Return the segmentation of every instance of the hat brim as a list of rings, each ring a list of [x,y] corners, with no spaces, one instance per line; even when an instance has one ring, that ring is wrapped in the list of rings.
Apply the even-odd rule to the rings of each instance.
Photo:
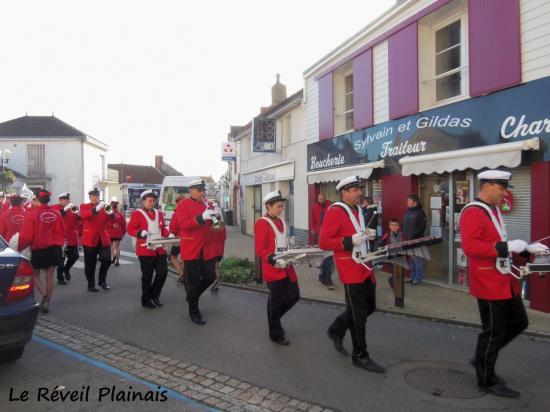
[[[355,183],[352,183],[345,185],[338,189],[338,191],[340,191],[348,189],[353,187],[364,188],[365,186],[364,184],[360,183],[353,182]]]
[[[141,200],[144,200],[149,197],[154,197],[152,198],[158,199],[158,196],[156,194],[152,193],[149,193],[141,197]],[[119,203],[117,202],[110,202],[113,203]]]
[[[514,186],[510,184],[511,183],[507,180],[501,179],[480,179],[480,182],[483,183],[488,183],[499,184],[503,186],[505,188],[514,188]]]
[[[279,201],[286,201],[287,199],[283,197],[278,197],[280,196],[276,197],[275,197],[268,200],[264,202],[264,204],[271,203]]]

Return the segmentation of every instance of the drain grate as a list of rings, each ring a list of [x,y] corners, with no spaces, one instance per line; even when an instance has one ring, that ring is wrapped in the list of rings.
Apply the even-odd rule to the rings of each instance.
[[[420,368],[412,370],[406,373],[404,377],[406,383],[415,389],[428,394],[435,396],[454,399],[472,399],[481,397],[485,394],[477,388],[477,384],[476,377],[472,374],[448,368],[435,368]]]

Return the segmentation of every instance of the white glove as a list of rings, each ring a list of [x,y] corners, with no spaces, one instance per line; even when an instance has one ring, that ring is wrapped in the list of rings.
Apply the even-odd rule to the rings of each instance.
[[[507,242],[509,252],[518,253],[520,253],[524,251],[528,248],[528,245],[526,241],[519,239],[515,239],[517,240],[512,240]]]
[[[72,203],[70,203],[64,207],[63,209],[66,213],[67,212],[71,209],[72,205]]]
[[[144,230],[142,230],[138,232],[138,237],[145,239],[148,235],[148,231]]]
[[[168,236],[169,239],[174,239],[175,237],[176,236],[172,233],[171,232]]]
[[[532,254],[548,252],[549,248],[545,245],[539,242],[537,242],[535,243],[529,244],[527,247],[527,251]]]
[[[279,268],[285,268],[287,267],[287,263],[283,260],[285,259],[276,259],[274,267]]]
[[[368,240],[374,240],[376,237],[376,233],[377,235],[376,229],[367,228],[366,231],[366,233]]]
[[[353,235],[352,236],[352,243],[354,246],[358,246],[365,242],[367,240],[367,236],[363,233],[357,233]]]
[[[204,209],[206,210],[202,213],[202,217],[204,221],[208,220],[212,220],[212,211],[209,209]]]
[[[95,207],[96,211],[100,211],[102,209],[106,206],[105,202],[102,201],[98,203]]]

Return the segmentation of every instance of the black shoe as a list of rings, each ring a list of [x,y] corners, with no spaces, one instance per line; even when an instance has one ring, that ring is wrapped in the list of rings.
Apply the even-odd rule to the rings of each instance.
[[[108,284],[104,283],[100,283],[99,286],[102,286],[100,287],[104,290],[110,290],[111,288]]]
[[[66,279],[58,279],[57,282],[60,285],[66,285],[69,283],[64,280]]]
[[[158,307],[162,307],[163,306],[161,302],[160,302],[158,298],[153,298],[152,301],[154,304],[155,305]]]
[[[192,322],[198,325],[204,325],[207,323],[206,321],[202,319],[202,315],[201,314],[197,314],[195,315],[191,315],[191,318]]]
[[[120,265],[119,261],[117,260],[114,265],[115,267],[119,267]]]
[[[47,295],[45,296],[44,296],[39,306],[39,308],[42,313],[49,313],[49,307],[50,299]]]
[[[495,374],[494,377],[496,380],[497,384],[504,386],[506,385],[506,381],[502,378],[499,376]],[[474,357],[473,359],[472,357],[469,362],[472,367],[477,370],[477,368]]]
[[[147,302],[142,302],[142,306],[146,308],[153,309],[157,308],[157,306],[150,301],[145,301]]]
[[[377,364],[367,355],[362,356],[352,355],[352,361],[355,366],[362,368],[368,371],[381,374],[385,374],[385,369]]]
[[[345,356],[349,356],[349,354],[343,346],[343,339],[338,336],[334,334],[329,330],[327,330],[327,336],[333,341],[334,347],[336,351]]]
[[[70,281],[71,280],[71,276],[70,272],[65,272],[65,279],[66,281]]]
[[[177,283],[185,283],[185,275],[181,275],[177,280]]]
[[[99,289],[95,287],[88,287],[87,291],[88,290],[90,292],[99,292]]]
[[[219,290],[219,287],[221,283],[221,280],[216,280],[213,284],[211,288],[211,291],[215,292]]]
[[[498,383],[494,385],[477,385],[482,391],[493,394],[500,397],[513,398],[520,398],[520,392],[511,389],[504,385]]]
[[[287,338],[283,337],[282,337],[275,339],[271,338],[271,340],[275,343],[279,344],[280,345],[287,346],[291,343],[290,342]]]

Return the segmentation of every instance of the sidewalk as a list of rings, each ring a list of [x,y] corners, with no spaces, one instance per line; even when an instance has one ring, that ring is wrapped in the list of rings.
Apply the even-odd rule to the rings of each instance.
[[[394,297],[386,279],[389,275],[384,272],[376,271],[377,285],[377,306],[379,310],[410,316],[468,325],[480,325],[476,300],[465,291],[427,283],[417,286],[405,285],[405,308],[401,309],[394,306]],[[297,267],[300,289],[302,298],[341,304],[344,303],[343,287],[338,278],[337,272],[333,273],[334,290],[328,290],[318,282],[318,269],[302,264]],[[227,239],[225,247],[226,256],[232,256],[254,260],[253,243],[252,237],[241,234],[236,226],[227,227]],[[529,327],[527,332],[533,335],[542,336],[550,338],[550,314],[532,310],[527,308],[529,319]],[[262,285],[252,284],[248,286],[265,289]]]

